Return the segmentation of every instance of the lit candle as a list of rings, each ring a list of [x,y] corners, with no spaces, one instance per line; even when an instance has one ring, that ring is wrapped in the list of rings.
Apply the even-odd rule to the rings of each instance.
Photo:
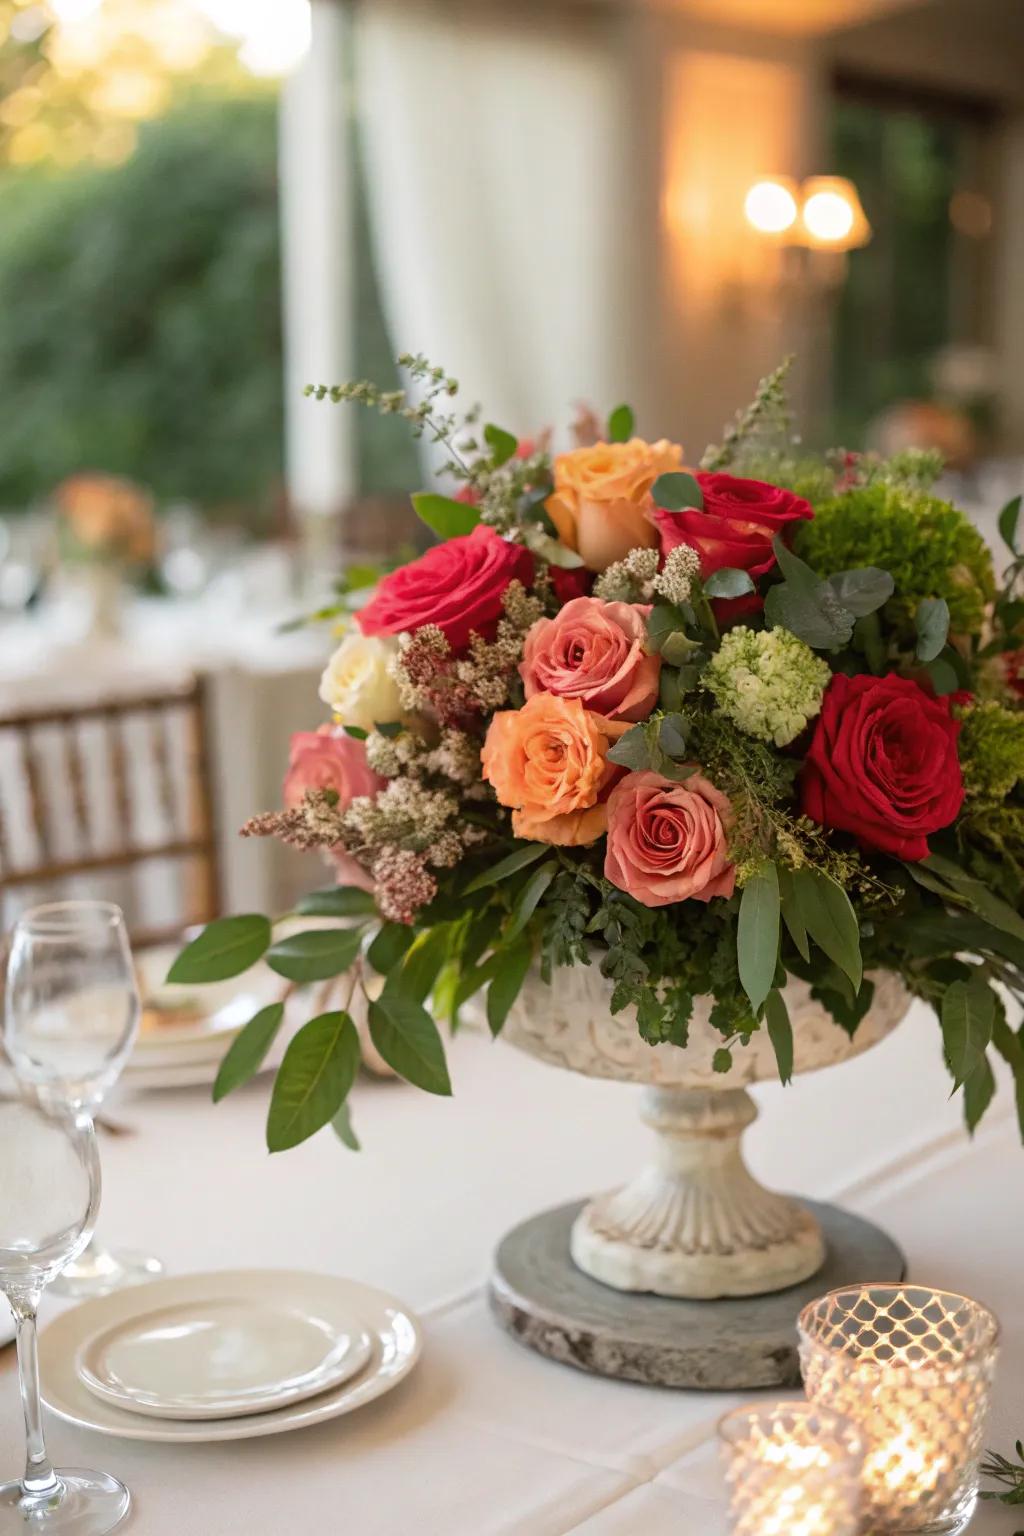
[[[863,1452],[858,1432],[840,1416],[808,1403],[749,1404],[725,1415],[718,1427],[725,1452],[731,1527],[736,1536],[854,1536],[859,1528],[860,1481]]]
[[[917,1532],[940,1529],[949,1536],[966,1529],[977,1499],[978,1467],[996,1357],[998,1325],[991,1311],[965,1297],[920,1286],[868,1285],[833,1292],[805,1307],[798,1324],[803,1379],[811,1401],[847,1416],[864,1436],[864,1514],[871,1532]]]

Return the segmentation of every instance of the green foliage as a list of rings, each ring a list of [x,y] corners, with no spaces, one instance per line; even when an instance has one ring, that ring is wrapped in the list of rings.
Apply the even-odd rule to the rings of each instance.
[[[750,877],[744,887],[740,904],[737,929],[737,954],[739,978],[756,1015],[772,987],[778,956],[780,924],[780,902],[778,874],[775,865],[769,862]]]
[[[266,953],[267,964],[280,975],[298,984],[330,979],[343,973],[353,962],[360,950],[361,934],[359,929],[328,928],[306,930],[278,940]]]
[[[258,913],[226,917],[212,922],[177,956],[168,973],[167,983],[199,984],[229,979],[240,974],[258,961],[266,951],[271,939],[271,924],[265,916]]]
[[[607,427],[608,438],[610,442],[627,442],[633,435],[635,425],[634,412],[628,405],[622,404],[613,409],[609,415]]]
[[[384,1060],[403,1078],[430,1093],[446,1096],[452,1094],[442,1041],[433,1019],[423,1006],[411,999],[385,989],[378,1000],[370,1002],[368,1013],[371,1039]]]
[[[213,1102],[218,1102],[229,1093],[251,1079],[259,1070],[280,1028],[284,1015],[284,1004],[279,1002],[261,1009],[245,1026],[232,1043],[221,1064],[213,1088]]]
[[[981,628],[984,606],[995,594],[991,557],[983,538],[960,510],[934,497],[882,482],[850,491],[818,505],[814,521],[797,524],[793,547],[814,570],[825,575],[868,564],[890,573],[896,590],[886,607],[886,616],[913,634],[917,605],[924,598],[944,598],[948,606],[951,630],[957,634],[977,634]]]
[[[7,175],[0,184],[0,391],[6,404],[0,424],[0,505],[22,505],[46,494],[61,477],[89,466],[127,475],[153,488],[160,499],[189,499],[207,506],[268,506],[281,472],[282,403],[275,102],[270,95],[236,99],[190,99],[166,118],[143,125],[137,152],[121,165]]]
[[[267,1125],[267,1145],[270,1153],[286,1150],[305,1140],[334,1119],[351,1088],[361,1061],[359,1041],[353,1022],[345,1011],[321,1014],[303,1026],[290,1042],[274,1083]]]
[[[480,521],[480,514],[476,507],[441,495],[426,493],[417,493],[412,496],[413,505],[419,517],[437,536],[443,540],[468,534]]]
[[[1012,710],[994,701],[982,701],[967,709],[963,714],[958,746],[967,797],[1002,802],[1024,778],[1024,712]]]

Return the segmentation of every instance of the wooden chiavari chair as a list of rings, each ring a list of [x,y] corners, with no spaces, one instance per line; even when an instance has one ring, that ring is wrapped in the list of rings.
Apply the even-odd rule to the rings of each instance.
[[[176,941],[190,925],[210,921],[220,910],[218,855],[208,745],[205,683],[196,678],[174,692],[0,714],[0,917],[6,930],[21,910],[43,901],[88,896],[118,901],[124,909],[136,947]]]

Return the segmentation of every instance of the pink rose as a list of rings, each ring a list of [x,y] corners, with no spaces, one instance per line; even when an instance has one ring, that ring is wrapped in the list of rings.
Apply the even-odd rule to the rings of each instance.
[[[570,601],[554,618],[538,620],[527,633],[520,671],[527,699],[540,692],[580,700],[586,709],[608,717],[637,722],[647,717],[658,698],[661,657],[644,653],[648,606],[606,601],[584,596]]]
[[[726,829],[732,817],[730,800],[697,772],[679,784],[650,771],[628,774],[613,790],[608,800],[608,833],[604,874],[609,881],[648,907],[658,907],[692,898],[707,902],[714,896],[731,897],[735,886],[735,869],[728,856]]]
[[[469,534],[454,537],[429,549],[426,553],[382,578],[372,599],[355,616],[364,635],[392,635],[433,624],[440,628],[455,651],[468,647],[471,631],[492,640],[502,613],[502,596],[513,579],[530,586],[534,572],[533,557],[525,547],[509,542],[482,523]]]
[[[289,762],[283,785],[283,799],[286,810],[300,805],[307,790],[335,790],[339,797],[339,806],[343,811],[356,797],[376,795],[386,782],[369,768],[364,743],[347,735],[344,731],[325,724],[316,731],[295,733],[291,738]]]

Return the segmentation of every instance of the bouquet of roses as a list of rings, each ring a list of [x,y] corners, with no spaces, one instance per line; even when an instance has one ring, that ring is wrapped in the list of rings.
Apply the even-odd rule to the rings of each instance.
[[[347,920],[274,939],[268,918],[238,915],[212,924],[177,960],[171,979],[194,982],[236,974],[260,957],[297,985],[344,977],[345,996],[298,1031],[276,1076],[267,1134],[272,1150],[293,1144],[329,1121],[352,1142],[345,1101],[360,1059],[350,1000],[365,987],[372,1043],[395,1071],[432,1093],[450,1092],[439,1020],[452,1024],[475,997],[498,1034],[530,969],[594,964],[608,980],[612,1012],[628,1011],[646,1042],[685,1047],[694,997],[711,996],[711,1020],[722,1036],[714,1067],[726,1075],[756,1030],[768,1029],[784,1081],[792,1070],[793,1042],[783,986],[799,976],[850,1035],[872,1003],[871,972],[894,971],[939,1013],[945,1055],[972,1130],[995,1092],[990,1047],[1011,1066],[1024,1125],[1024,1041],[1007,1020],[1005,995],[1024,996],[1024,713],[1020,705],[1019,497],[999,519],[1011,560],[999,587],[985,543],[963,514],[930,490],[940,466],[918,453],[891,460],[801,454],[786,417],[782,367],[695,469],[677,442],[641,440],[628,407],[578,424],[578,446],[558,453],[451,409],[457,385],[421,358],[405,358],[418,392],[383,393],[366,382],[310,392],[398,414],[445,447],[456,494],[412,498],[439,542],[396,570],[349,572],[335,606],[315,616],[344,626],[320,686],[331,720],[293,739],[282,810],[257,817],[242,830],[324,852],[339,882],[300,902],[299,912]],[[281,1007],[262,1010],[233,1045],[218,1078],[218,1097],[257,1070],[280,1023]]]

